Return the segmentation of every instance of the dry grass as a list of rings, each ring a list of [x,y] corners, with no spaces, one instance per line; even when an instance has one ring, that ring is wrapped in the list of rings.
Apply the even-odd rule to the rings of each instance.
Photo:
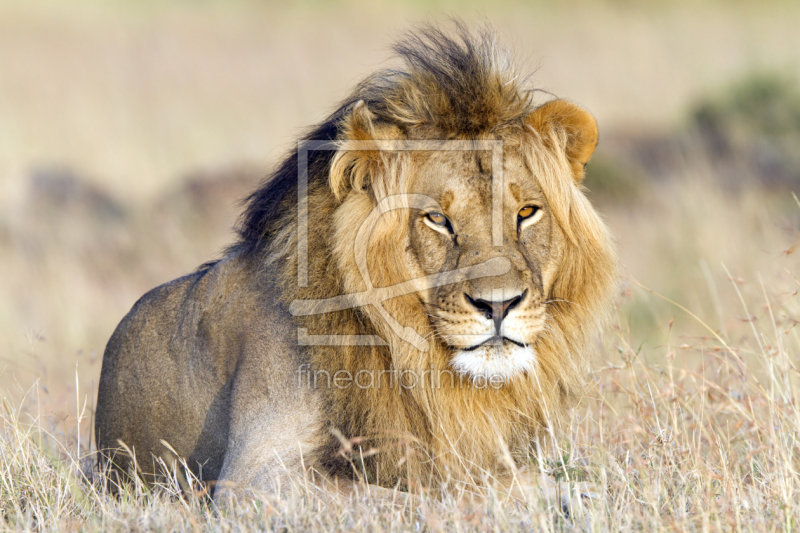
[[[316,121],[356,78],[380,65],[389,36],[405,29],[397,20],[420,20],[431,13],[413,1],[361,9],[353,3],[334,5],[307,2],[281,10],[247,1],[204,5],[81,1],[66,8],[58,2],[13,0],[0,5],[0,398],[0,514],[0,529],[121,530],[159,529],[434,530],[586,529],[591,530],[794,530],[800,528],[800,418],[798,414],[799,282],[800,206],[789,194],[748,185],[731,187],[724,172],[701,153],[689,155],[658,182],[645,181],[635,197],[598,201],[617,238],[626,273],[619,296],[616,325],[604,341],[589,390],[569,433],[557,436],[559,449],[537,465],[552,478],[590,481],[603,489],[605,498],[567,519],[532,495],[530,502],[510,501],[495,491],[485,503],[460,499],[454,491],[418,506],[394,506],[365,497],[337,503],[303,493],[281,500],[265,497],[229,510],[214,510],[203,498],[178,498],[175,483],[151,494],[137,486],[115,500],[85,478],[93,459],[90,427],[101,351],[115,324],[145,290],[195,268],[229,242],[236,202],[303,125]],[[689,97],[753,66],[795,68],[800,62],[800,38],[794,28],[796,5],[786,2],[769,9],[743,2],[730,9],[714,2],[641,7],[588,1],[566,8],[546,4],[471,6],[467,16],[482,9],[540,69],[538,80],[596,111],[603,131],[665,130],[681,122]],[[221,169],[207,176],[192,179],[196,168]],[[241,161],[247,165],[232,172],[224,165]],[[444,1],[435,7],[449,13],[454,7]]]
[[[604,347],[590,390],[568,434],[558,437],[558,451],[532,468],[541,470],[553,479],[591,482],[601,489],[604,498],[565,517],[534,495],[523,503],[491,491],[486,502],[458,498],[457,491],[447,492],[442,500],[426,500],[420,505],[395,505],[365,496],[339,502],[308,495],[300,484],[293,497],[281,499],[265,496],[227,510],[217,510],[201,497],[180,498],[176,481],[153,493],[133,486],[118,500],[84,478],[93,460],[88,440],[77,441],[78,431],[65,438],[63,424],[49,422],[36,408],[39,391],[30,390],[26,409],[19,409],[5,400],[0,427],[0,503],[10,529],[167,530],[197,529],[230,530],[261,528],[296,530],[510,530],[528,528],[547,530],[704,530],[793,531],[800,525],[800,459],[797,356],[800,344],[795,318],[800,312],[797,295],[800,285],[790,272],[779,273],[782,267],[797,266],[793,256],[788,254],[776,263],[769,277],[721,282],[711,291],[722,312],[703,321],[701,311],[670,304],[675,320],[663,321],[659,345],[642,347],[633,343],[628,312],[649,307],[647,300],[662,298],[631,282],[629,296],[621,295],[619,322]],[[84,431],[90,423],[90,415],[78,397],[74,410]]]

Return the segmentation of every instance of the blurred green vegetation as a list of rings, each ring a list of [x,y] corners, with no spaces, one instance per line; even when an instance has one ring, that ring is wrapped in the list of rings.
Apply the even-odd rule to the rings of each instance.
[[[764,136],[774,140],[786,137],[800,140],[800,88],[794,78],[781,73],[755,72],[735,81],[718,93],[703,98],[692,108],[692,119],[697,126],[718,135],[725,135],[740,129],[749,134]]]
[[[606,155],[600,153],[590,161],[586,168],[586,174],[583,184],[589,191],[592,198],[601,201],[624,201],[631,200],[637,197],[644,186],[645,180],[640,171],[619,158]]]
[[[691,124],[698,130],[711,156],[717,158],[747,159],[763,182],[788,182],[794,184],[800,182],[800,85],[795,77],[779,72],[755,71],[735,80],[717,91],[706,95],[690,107]]]

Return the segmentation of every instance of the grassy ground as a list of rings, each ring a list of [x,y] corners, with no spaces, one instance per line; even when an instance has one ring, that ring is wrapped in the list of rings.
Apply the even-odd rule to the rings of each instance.
[[[9,1],[0,5],[0,514],[0,529],[129,530],[154,529],[420,530],[554,529],[629,530],[792,530],[800,527],[800,416],[797,412],[799,289],[800,206],[790,193],[800,186],[764,187],[759,180],[732,180],[729,166],[700,149],[669,152],[670,167],[651,172],[619,146],[644,146],[643,137],[674,136],[686,130],[694,97],[714,92],[731,78],[757,68],[797,73],[800,60],[795,4],[701,3],[640,4],[599,2],[469,5],[408,3],[360,5],[305,1],[286,9],[248,1],[187,3]],[[281,502],[267,497],[231,510],[215,511],[200,498],[174,498],[175,487],[151,494],[136,488],[117,501],[84,478],[92,460],[90,427],[103,346],[117,322],[143,292],[214,257],[229,239],[237,202],[305,125],[318,121],[360,76],[381,66],[389,40],[415,21],[456,12],[473,21],[480,12],[510,38],[524,63],[540,67],[536,77],[542,87],[581,102],[597,114],[603,136],[595,168],[606,167],[630,180],[613,194],[590,174],[591,194],[616,235],[625,273],[618,298],[616,324],[603,343],[585,402],[576,410],[572,430],[556,437],[559,449],[538,466],[552,478],[587,479],[600,488],[605,498],[567,520],[532,494],[530,502],[510,501],[498,493],[485,504],[458,499],[456,494],[420,505],[393,506],[367,497],[333,503],[302,492]]]
[[[99,530],[180,529],[245,530],[258,527],[288,530],[454,530],[469,531],[525,529],[560,530],[712,530],[793,531],[800,520],[800,461],[797,354],[800,347],[795,318],[800,311],[796,294],[800,286],[790,271],[746,280],[734,275],[710,276],[706,290],[720,312],[703,319],[693,311],[671,304],[671,318],[660,323],[658,345],[633,344],[633,312],[664,312],[653,304],[663,299],[632,281],[620,297],[619,321],[606,343],[593,375],[592,385],[567,434],[556,437],[558,451],[540,463],[529,465],[557,481],[591,481],[604,498],[573,511],[569,520],[533,493],[525,501],[513,500],[491,491],[487,502],[460,499],[454,489],[441,500],[426,500],[421,504],[404,504],[400,493],[397,506],[365,495],[345,501],[330,501],[307,493],[301,483],[292,498],[277,499],[267,496],[220,512],[200,497],[179,498],[177,482],[152,494],[137,486],[117,500],[85,478],[93,459],[88,440],[78,440],[81,431],[65,433],[67,421],[54,422],[37,407],[42,391],[32,388],[24,408],[4,400],[0,426],[0,508],[10,529],[76,529]],[[91,413],[79,396],[73,405],[73,417],[84,431],[91,424]],[[776,272],[792,263],[788,255],[775,261]]]

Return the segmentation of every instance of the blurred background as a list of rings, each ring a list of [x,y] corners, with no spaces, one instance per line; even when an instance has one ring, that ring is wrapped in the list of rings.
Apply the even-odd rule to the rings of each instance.
[[[800,206],[792,193],[800,191],[800,7],[797,2],[655,0],[471,2],[407,0],[365,3],[306,0],[290,3],[249,0],[161,1],[151,0],[3,0],[0,4],[0,396],[68,426],[83,403],[91,413],[105,343],[119,321],[143,293],[216,257],[230,240],[241,200],[293,144],[305,127],[323,119],[364,75],[391,64],[389,45],[417,22],[444,22],[453,14],[472,24],[491,21],[539,88],[582,104],[597,116],[602,138],[586,180],[589,194],[615,233],[624,269],[614,329],[642,358],[661,357],[668,334],[682,349],[674,363],[689,368],[703,363],[696,351],[710,334],[700,321],[723,336],[750,335],[746,323],[773,316],[777,327],[796,337],[797,244],[800,240]],[[764,305],[744,307],[739,296]],[[664,298],[690,309],[695,318]],[[603,356],[613,362],[613,350]]]

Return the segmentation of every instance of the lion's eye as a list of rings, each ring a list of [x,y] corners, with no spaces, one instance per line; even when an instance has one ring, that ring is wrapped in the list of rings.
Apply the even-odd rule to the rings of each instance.
[[[440,213],[436,212],[432,212],[427,214],[428,219],[438,226],[446,227],[448,223],[448,219]]]
[[[454,234],[453,229],[449,220],[446,216],[438,212],[431,212],[426,214],[425,221],[431,228],[442,233],[449,234]]]
[[[524,206],[518,213],[518,227],[520,231],[537,222],[541,218],[543,213],[540,207],[534,206]]]

